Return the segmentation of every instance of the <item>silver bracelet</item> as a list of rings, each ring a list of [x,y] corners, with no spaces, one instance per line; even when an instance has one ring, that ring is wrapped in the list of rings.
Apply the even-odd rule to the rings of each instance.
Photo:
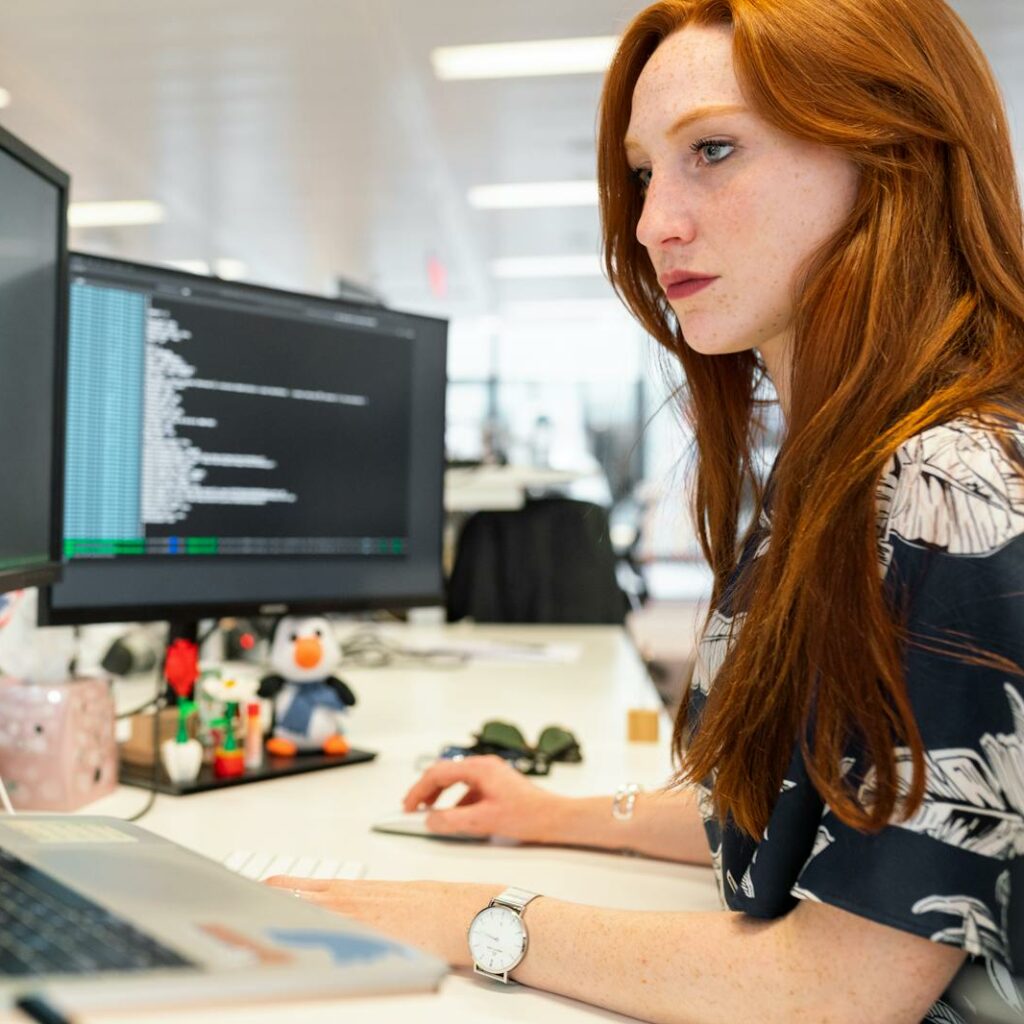
[[[643,790],[637,783],[628,783],[619,787],[615,792],[612,805],[612,817],[620,821],[626,821],[632,818],[637,795]]]

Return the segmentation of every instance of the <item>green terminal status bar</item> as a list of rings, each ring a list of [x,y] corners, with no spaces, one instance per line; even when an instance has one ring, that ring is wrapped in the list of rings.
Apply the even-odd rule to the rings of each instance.
[[[127,556],[234,555],[238,556],[269,555],[376,555],[402,556],[408,552],[408,539],[400,537],[316,538],[174,537],[127,538],[66,538],[64,542],[65,558],[113,558]]]

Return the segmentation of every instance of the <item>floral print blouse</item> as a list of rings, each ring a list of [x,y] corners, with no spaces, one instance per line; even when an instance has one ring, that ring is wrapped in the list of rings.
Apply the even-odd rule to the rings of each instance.
[[[712,810],[713,777],[697,793],[724,906],[762,919],[784,915],[801,900],[822,902],[924,938],[962,948],[971,956],[924,1021],[951,1024],[987,1019],[1024,1021],[1024,712],[1024,678],[910,646],[905,655],[907,687],[926,751],[926,793],[920,809],[907,821],[895,821],[878,834],[864,835],[838,821],[811,784],[799,749],[793,755],[765,834],[756,842],[733,826],[721,827]],[[1024,479],[989,429],[967,417],[928,429],[900,446],[878,487],[879,569],[887,587],[895,587],[907,603],[911,636],[968,636],[975,645],[1024,666]],[[693,727],[699,728],[700,715],[717,672],[742,625],[744,610],[732,606],[728,595],[712,615],[699,646],[690,704]],[[771,515],[765,514],[744,552],[736,576],[770,544]],[[896,749],[901,777],[909,785],[912,765],[908,748]],[[1024,454],[1024,424],[1011,434]]]

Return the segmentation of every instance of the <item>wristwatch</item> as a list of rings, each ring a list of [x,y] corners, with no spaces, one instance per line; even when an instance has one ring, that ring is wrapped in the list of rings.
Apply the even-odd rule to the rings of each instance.
[[[523,916],[526,905],[539,895],[519,888],[510,887],[489,902],[487,906],[476,914],[470,925],[467,936],[475,973],[506,984],[516,983],[507,976],[524,958],[528,947],[528,936]]]

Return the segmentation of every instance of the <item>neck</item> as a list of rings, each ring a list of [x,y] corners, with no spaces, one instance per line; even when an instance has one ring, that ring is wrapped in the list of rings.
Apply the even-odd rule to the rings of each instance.
[[[776,391],[784,421],[788,420],[790,407],[790,381],[791,367],[789,338],[777,337],[759,347],[758,351]]]

